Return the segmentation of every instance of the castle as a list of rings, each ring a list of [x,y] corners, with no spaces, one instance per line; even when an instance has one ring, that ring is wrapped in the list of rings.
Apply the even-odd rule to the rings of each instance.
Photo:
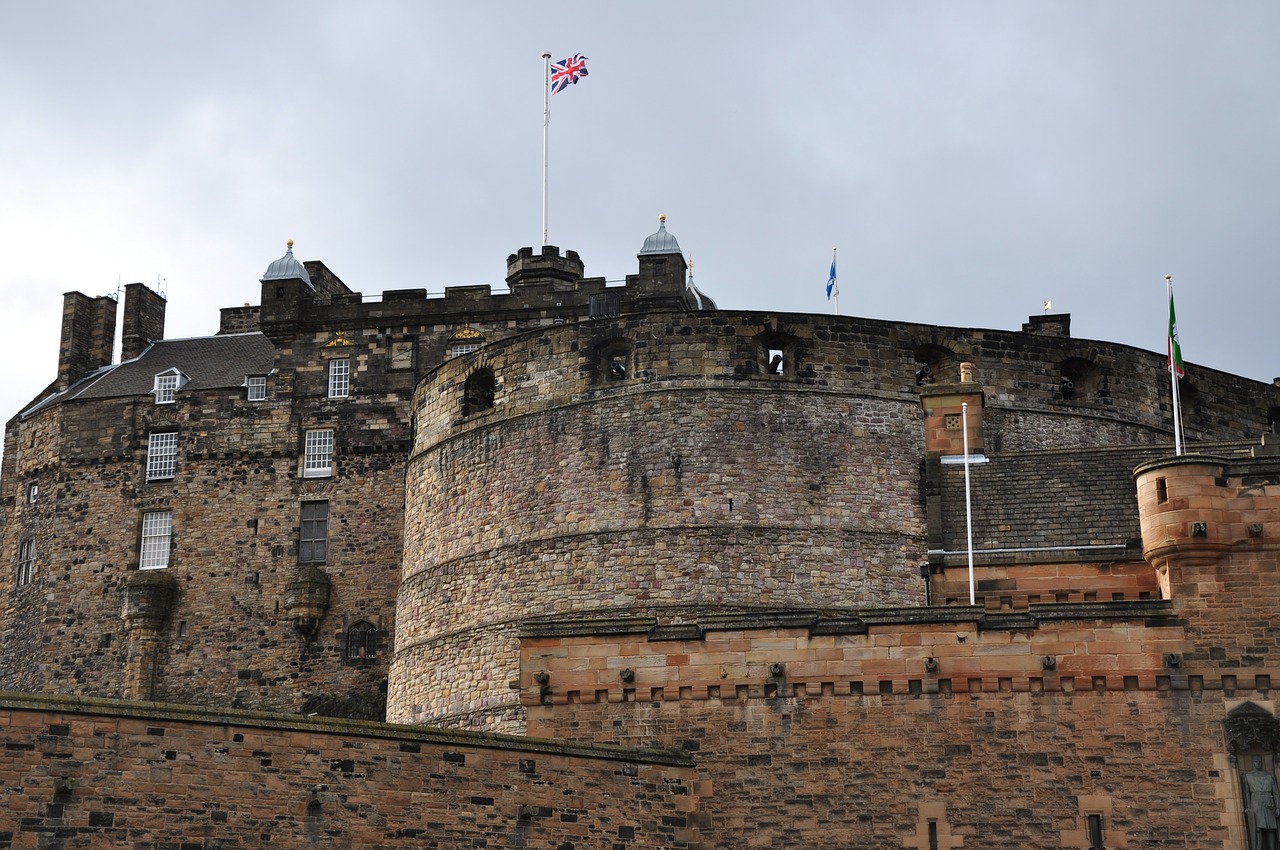
[[[7,423],[0,481],[0,704],[0,848],[75,847],[648,847],[1255,848],[1276,838],[1261,807],[1280,741],[1272,683],[1279,646],[1280,388],[1192,365],[1180,386],[1190,452],[1174,455],[1165,356],[1070,335],[1069,315],[1032,316],[1019,331],[951,328],[827,315],[757,313],[720,308],[693,284],[677,241],[660,223],[622,286],[587,276],[576,252],[525,248],[508,258],[507,288],[403,289],[362,297],[321,263],[282,256],[262,275],[260,305],[224,309],[216,336],[164,340],[165,299],[141,284],[125,286],[119,362],[113,362],[117,301],[67,293],[56,381]]]

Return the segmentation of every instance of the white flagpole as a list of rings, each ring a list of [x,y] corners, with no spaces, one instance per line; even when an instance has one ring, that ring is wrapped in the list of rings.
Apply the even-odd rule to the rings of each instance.
[[[967,421],[967,402],[962,404],[962,420],[965,484],[966,519],[968,562],[969,601],[971,606],[976,604],[974,572],[974,564],[971,503],[969,451]]]
[[[551,54],[545,51],[541,54],[544,61],[544,114],[543,137],[542,190],[542,246],[548,245],[548,142],[550,88],[549,81],[550,76],[549,69]]]
[[[1173,412],[1173,424],[1175,440],[1175,455],[1180,457],[1183,453],[1182,428],[1180,409],[1180,403],[1177,370],[1173,350],[1174,340],[1170,332],[1167,336],[1168,365],[1171,379],[1171,392]],[[1172,303],[1172,290],[1171,275],[1166,274],[1167,294],[1167,303]]]

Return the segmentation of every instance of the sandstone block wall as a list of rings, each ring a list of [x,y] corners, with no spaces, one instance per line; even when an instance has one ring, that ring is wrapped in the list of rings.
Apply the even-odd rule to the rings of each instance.
[[[938,613],[931,623],[920,613],[867,611],[862,622],[813,620],[804,628],[779,623],[707,622],[701,638],[665,638],[662,626],[636,624],[619,636],[595,623],[563,621],[530,627],[522,644],[522,691],[531,734],[681,748],[695,756],[700,780],[716,791],[705,803],[708,827],[703,839],[718,847],[807,845],[868,848],[935,846],[985,848],[1088,847],[1088,817],[1101,817],[1106,847],[1161,846],[1170,841],[1206,849],[1243,847],[1238,776],[1224,747],[1222,722],[1230,709],[1246,701],[1275,712],[1269,681],[1169,665],[1191,643],[1170,602],[1039,607],[1039,615],[1006,620],[969,609]]]
[[[381,724],[313,721],[244,712],[215,713],[169,706],[33,698],[0,693],[0,725],[5,730],[0,767],[0,848],[160,848],[164,847],[279,848],[463,847],[700,848],[700,799],[688,758],[678,754],[405,729]]]

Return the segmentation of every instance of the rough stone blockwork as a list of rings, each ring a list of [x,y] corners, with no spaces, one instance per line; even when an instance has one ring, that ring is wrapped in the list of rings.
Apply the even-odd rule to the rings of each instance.
[[[306,720],[242,712],[213,713],[177,707],[0,695],[0,813],[0,848],[127,848],[133,850],[276,848],[562,847],[611,849],[616,847],[699,848],[699,801],[687,755],[559,744],[535,740],[414,730],[380,724]]]

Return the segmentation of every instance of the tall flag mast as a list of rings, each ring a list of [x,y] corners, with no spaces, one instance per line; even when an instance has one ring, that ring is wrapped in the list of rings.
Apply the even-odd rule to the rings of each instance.
[[[545,51],[541,54],[544,61],[544,109],[543,142],[542,197],[542,245],[548,245],[548,147],[550,112],[549,104],[551,95],[560,92],[569,85],[577,83],[580,78],[588,75],[585,63],[587,58],[580,53],[551,64],[551,54]]]
[[[838,300],[839,292],[837,283],[836,256],[837,249],[833,246],[833,255],[826,287],[826,293],[829,301],[834,300],[834,313],[838,315]]]
[[[1171,274],[1166,274],[1168,309],[1168,323],[1167,340],[1168,362],[1171,380],[1174,434],[1175,438],[1175,454],[1181,456],[1184,452],[1178,380],[1185,374],[1176,325],[1176,316]]]

